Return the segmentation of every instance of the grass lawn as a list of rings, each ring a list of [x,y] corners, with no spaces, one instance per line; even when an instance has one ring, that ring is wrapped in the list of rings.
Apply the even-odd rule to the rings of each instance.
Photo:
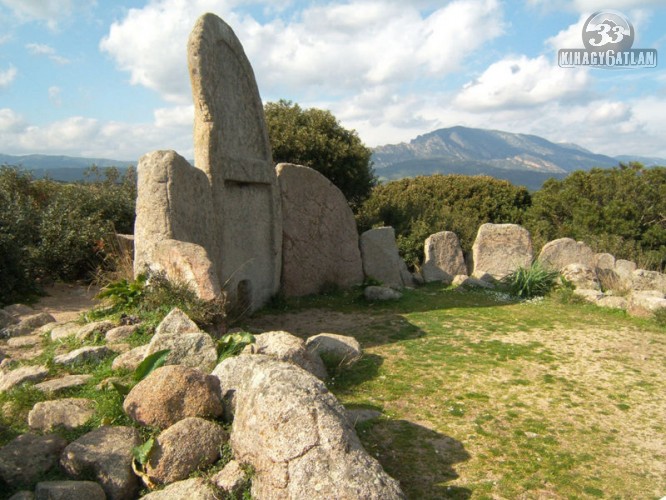
[[[250,325],[283,329],[304,336],[325,331],[355,336],[362,344],[366,355],[355,367],[337,372],[329,387],[347,407],[374,408],[383,411],[383,417],[356,427],[365,446],[401,484],[410,499],[459,498],[545,498],[605,498],[658,499],[666,494],[666,329],[652,321],[630,318],[624,313],[576,303],[562,303],[555,298],[517,304],[496,293],[462,292],[436,285],[406,292],[402,300],[389,304],[367,304],[352,293],[291,301],[248,321]]]

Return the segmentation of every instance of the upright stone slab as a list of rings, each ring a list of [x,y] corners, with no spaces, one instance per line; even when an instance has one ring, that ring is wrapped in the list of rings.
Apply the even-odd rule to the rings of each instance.
[[[278,291],[280,282],[282,229],[279,190],[273,165],[261,101],[252,69],[240,43],[229,26],[214,14],[205,14],[196,22],[188,43],[188,59],[195,109],[194,138],[196,169],[174,151],[159,151],[143,156],[138,167],[138,193],[135,232],[135,273],[141,273],[146,267],[165,271],[169,277],[187,280],[202,297],[210,298],[224,289],[230,302],[243,309],[256,310]]]
[[[474,265],[473,276],[480,279],[490,278],[499,280],[521,267],[530,267],[533,257],[533,249],[530,234],[525,228],[515,224],[495,224],[487,223],[480,226],[472,249]]]
[[[353,213],[341,191],[330,181],[316,170],[303,166],[281,163],[276,168],[281,194],[283,222],[282,271],[282,291],[287,296],[298,296],[320,293],[323,287],[330,284],[345,288],[362,283],[363,274],[358,235]]]
[[[537,260],[545,267],[557,271],[561,270],[569,264],[580,264],[585,266],[594,268],[596,263],[595,254],[589,246],[582,242],[577,242],[571,238],[560,238],[547,243],[542,249],[540,254]]]
[[[404,283],[401,271],[405,265],[400,256],[398,250],[395,237],[395,230],[391,227],[382,227],[369,230],[363,233],[360,238],[360,245],[364,272],[367,277],[377,280],[387,287],[403,289]]]
[[[250,309],[257,309],[278,291],[280,282],[282,235],[280,197],[276,174],[274,170],[263,108],[253,71],[240,42],[230,27],[216,15],[208,13],[199,18],[192,31],[188,43],[188,60],[195,110],[194,135],[195,166],[205,173],[213,188],[213,212],[219,215],[214,222],[217,239],[211,253],[222,283],[227,290],[232,301],[246,303]]]
[[[449,231],[442,231],[429,236],[425,241],[424,247],[425,257],[422,269],[422,274],[425,282],[442,282],[450,284],[456,275],[466,275],[467,271],[462,250],[457,235]]]

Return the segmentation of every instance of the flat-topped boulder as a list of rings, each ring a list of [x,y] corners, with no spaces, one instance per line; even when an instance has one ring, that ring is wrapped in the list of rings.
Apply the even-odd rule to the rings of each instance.
[[[520,268],[527,268],[531,265],[533,258],[533,250],[531,237],[527,229],[515,224],[495,224],[487,223],[480,226],[472,249],[474,266],[472,277],[487,280],[500,280]]]
[[[443,231],[431,235],[425,240],[424,247],[425,257],[421,272],[425,282],[441,282],[451,284],[456,275],[463,275],[467,273],[463,252],[458,238],[456,234],[450,231]]]

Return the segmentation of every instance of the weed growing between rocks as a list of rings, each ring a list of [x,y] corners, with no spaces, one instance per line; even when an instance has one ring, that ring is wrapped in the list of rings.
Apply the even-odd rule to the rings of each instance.
[[[164,273],[139,274],[132,282],[125,279],[108,284],[100,293],[98,297],[106,301],[107,305],[92,311],[87,318],[91,320],[111,317],[117,319],[127,318],[136,322],[140,322],[147,327],[154,327],[174,308],[179,308],[202,329],[215,333],[223,329],[226,320],[225,303],[223,298],[211,301],[201,300],[187,284],[169,280]]]
[[[545,269],[538,261],[535,261],[529,268],[521,267],[507,276],[502,280],[502,284],[507,287],[510,293],[518,297],[527,299],[548,294],[554,288],[559,273]]]

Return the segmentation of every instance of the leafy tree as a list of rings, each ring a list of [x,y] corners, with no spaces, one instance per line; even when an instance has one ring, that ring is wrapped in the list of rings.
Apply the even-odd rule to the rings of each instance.
[[[330,111],[313,108],[304,110],[297,104],[284,100],[274,103],[270,102],[265,105],[265,115],[274,161],[299,164],[318,170],[339,188],[354,207],[366,199],[376,182],[371,165],[371,150],[363,144],[355,131],[345,129]]]
[[[432,175],[394,181],[375,187],[370,197],[362,206],[357,215],[357,222],[361,230],[384,225],[393,227],[396,232],[398,245],[402,255],[409,264],[416,265],[423,259],[423,245],[425,238],[436,232],[447,230],[455,232],[458,236],[465,253],[469,254],[479,226],[484,223],[520,223],[525,209],[531,204],[530,195],[524,187],[516,187],[506,181],[486,176]]]
[[[663,268],[666,264],[666,176],[665,167],[645,168],[639,163],[632,163],[611,169],[593,169],[589,171],[576,171],[563,180],[549,180],[533,197],[533,205],[526,214],[525,223],[535,240],[536,246],[557,238],[568,237],[587,242],[595,251],[611,253],[617,257],[635,260],[641,267]]]

